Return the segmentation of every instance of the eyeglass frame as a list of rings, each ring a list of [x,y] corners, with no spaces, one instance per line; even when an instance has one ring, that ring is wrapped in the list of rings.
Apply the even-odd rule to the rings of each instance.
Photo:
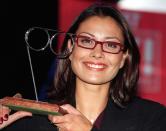
[[[60,34],[66,34],[67,37],[67,34],[70,38],[73,44],[74,44],[72,37],[74,36],[74,34],[65,32],[63,31],[55,30],[46,28],[38,27],[32,27],[28,29],[25,33],[25,34],[24,38],[28,48],[29,48],[34,51],[39,52],[39,51],[43,51],[49,46],[51,51],[59,58],[64,58],[70,54],[72,52],[67,53],[69,54],[62,55],[62,56],[57,54],[52,48],[52,42],[54,38],[55,37]],[[34,48],[29,44],[28,39],[29,33],[34,30],[36,29],[39,29],[45,32],[47,36],[47,40],[48,39],[44,47],[38,49]],[[48,31],[57,32],[55,33],[53,34],[55,35],[50,36],[48,32]]]
[[[126,51],[126,46],[121,44],[120,42],[111,42],[114,43],[116,45],[120,46],[119,51],[115,53],[106,51],[103,49],[104,42],[105,43],[108,41],[98,41],[93,38],[87,37],[89,36],[85,36],[78,34],[80,35],[74,35],[72,34],[73,41],[76,42],[77,46],[82,48],[87,49],[93,50],[97,45],[98,44],[102,45],[101,46],[102,51],[108,53],[113,54],[117,54],[121,52],[122,50],[123,52]],[[94,41],[95,43],[93,48],[90,48],[82,46],[79,44],[78,39],[82,37],[84,37],[89,39],[90,40]]]
[[[52,41],[56,35],[61,34],[68,34],[66,35],[70,36],[71,42],[72,40],[73,45],[73,47],[76,42],[77,46],[82,48],[87,49],[93,50],[97,45],[98,44],[100,44],[102,48],[102,51],[108,53],[113,54],[117,54],[122,51],[126,51],[126,49],[125,45],[120,44],[120,41],[119,43],[117,42],[112,42],[117,44],[116,45],[120,46],[120,48],[118,52],[114,53],[106,51],[103,48],[103,44],[107,41],[98,41],[94,39],[87,36],[80,35],[80,34],[78,35],[66,32],[55,30],[50,29],[46,28],[37,27],[33,27],[29,29],[25,34],[25,40],[27,44],[27,46],[31,49],[35,51],[41,51],[45,50],[45,48],[49,45],[51,50],[56,56],[61,57],[60,55],[56,54],[56,51],[55,53],[51,46],[52,45]],[[28,42],[28,36],[30,32],[31,31],[35,29],[40,29],[44,31],[45,31],[46,35],[47,33],[48,40],[46,44],[43,48],[39,49],[36,49],[30,46],[30,44]],[[92,48],[84,47],[80,45],[79,46],[78,39],[80,37],[87,37],[89,39],[94,41],[95,43],[94,47]],[[56,32],[51,38],[48,32],[49,31],[54,31]],[[66,53],[64,57],[68,56]],[[71,53],[70,51],[69,54]],[[62,57],[63,59],[63,56]]]

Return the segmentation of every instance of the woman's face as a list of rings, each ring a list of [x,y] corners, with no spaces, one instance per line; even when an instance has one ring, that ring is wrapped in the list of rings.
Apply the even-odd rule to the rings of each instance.
[[[97,44],[95,48],[93,49],[87,49],[80,47],[75,43],[72,53],[69,58],[70,58],[71,62],[72,69],[76,76],[77,80],[78,80],[85,83],[96,85],[109,84],[111,80],[115,77],[119,70],[119,69],[123,67],[124,62],[127,55],[128,54],[121,51],[121,52],[117,54],[112,54],[107,52],[103,52],[100,44]],[[110,41],[117,42],[123,44],[124,40],[121,29],[115,21],[115,20],[110,17],[103,17],[93,16],[81,23],[76,33],[77,34],[92,38],[96,40],[97,41]]]

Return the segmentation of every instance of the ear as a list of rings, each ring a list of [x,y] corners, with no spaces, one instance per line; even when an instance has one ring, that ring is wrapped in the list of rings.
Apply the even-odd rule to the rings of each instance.
[[[124,54],[123,52],[123,57],[120,64],[120,70],[124,65],[126,58],[127,60],[128,54],[128,49]]]
[[[67,47],[70,52],[72,52],[73,46],[71,39],[69,39],[67,43]]]
[[[67,45],[67,47],[70,53],[71,53],[73,49],[73,45],[71,39],[69,39]],[[71,61],[72,57],[72,54],[70,54],[69,58]]]

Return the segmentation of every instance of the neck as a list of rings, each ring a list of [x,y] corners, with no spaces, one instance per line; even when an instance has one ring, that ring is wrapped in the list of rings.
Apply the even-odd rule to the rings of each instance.
[[[93,85],[82,83],[77,82],[76,87],[76,107],[82,114],[86,116],[88,120],[89,120],[93,123],[99,115],[104,109],[106,105],[108,100],[109,90],[109,83],[101,85]]]

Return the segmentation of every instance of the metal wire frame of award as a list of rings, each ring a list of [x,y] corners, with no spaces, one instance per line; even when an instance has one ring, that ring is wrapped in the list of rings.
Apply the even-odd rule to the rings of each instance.
[[[38,27],[33,27],[29,29],[28,29],[25,34],[25,41],[27,46],[28,57],[30,65],[32,78],[33,82],[34,89],[36,101],[38,101],[38,95],[35,81],[33,69],[32,62],[31,58],[30,51],[31,50],[38,52],[43,51],[47,48],[51,48],[50,49],[55,56],[60,59],[63,59],[67,57],[71,52],[70,53],[69,49],[63,47],[63,42],[66,42],[66,40],[70,39],[72,43],[72,45],[74,44],[72,36],[73,34],[68,33],[56,30],[46,28]]]

